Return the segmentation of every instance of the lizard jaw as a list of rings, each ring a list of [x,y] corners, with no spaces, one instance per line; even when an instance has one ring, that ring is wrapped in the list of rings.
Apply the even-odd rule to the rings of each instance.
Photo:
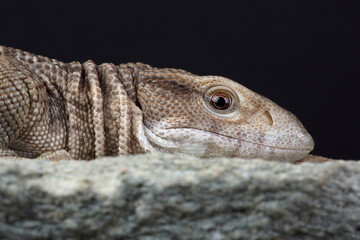
[[[172,153],[179,153],[193,155],[200,157],[239,157],[248,159],[259,158],[269,160],[274,160],[294,162],[304,157],[313,149],[314,143],[310,135],[308,135],[307,144],[302,147],[296,148],[290,148],[268,145],[235,138],[219,134],[197,129],[183,128],[160,129],[154,132],[145,126],[145,136],[152,146],[156,151]]]

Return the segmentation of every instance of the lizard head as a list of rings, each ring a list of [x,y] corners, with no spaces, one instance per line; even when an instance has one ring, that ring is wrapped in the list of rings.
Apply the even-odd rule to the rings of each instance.
[[[155,150],[165,152],[189,154],[201,157],[234,157],[272,159],[288,161],[295,161],[304,157],[313,149],[314,143],[312,138],[297,118],[291,113],[280,107],[270,100],[227,78],[215,76],[198,76],[181,70],[165,69],[139,71],[136,82],[137,96],[143,115],[143,122],[145,135],[150,144]]]

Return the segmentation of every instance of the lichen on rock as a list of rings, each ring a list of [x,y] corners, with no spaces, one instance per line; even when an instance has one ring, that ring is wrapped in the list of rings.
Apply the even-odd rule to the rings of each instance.
[[[206,159],[157,153],[159,154],[125,156],[99,159],[92,161],[62,161],[56,162],[44,160],[0,160],[0,239],[278,239],[360,239],[360,163],[353,161],[332,161],[319,164],[305,163],[298,165],[280,162],[224,158]]]

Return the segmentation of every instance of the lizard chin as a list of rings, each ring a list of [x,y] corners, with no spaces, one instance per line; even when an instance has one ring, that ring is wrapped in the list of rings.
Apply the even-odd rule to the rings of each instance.
[[[305,143],[299,148],[291,148],[267,145],[263,144],[235,138],[197,129],[183,128],[159,129],[151,130],[144,125],[144,134],[154,151],[192,155],[199,157],[238,157],[248,159],[258,158],[261,159],[294,162],[305,157],[314,147],[314,142],[310,135],[306,136]]]

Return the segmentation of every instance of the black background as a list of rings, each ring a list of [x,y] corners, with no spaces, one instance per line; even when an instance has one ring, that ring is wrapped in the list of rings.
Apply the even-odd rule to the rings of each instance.
[[[63,61],[85,61],[92,58],[96,63],[111,62],[118,64],[133,61],[140,61],[158,67],[168,67],[181,68],[200,75],[221,75],[232,79],[269,98],[298,116],[315,140],[315,149],[313,153],[329,157],[347,159],[360,159],[359,143],[360,131],[359,123],[360,99],[359,95],[360,63],[359,47],[360,35],[360,1],[313,1],[254,1],[165,1],[2,1],[0,10],[0,44],[17,48]]]

